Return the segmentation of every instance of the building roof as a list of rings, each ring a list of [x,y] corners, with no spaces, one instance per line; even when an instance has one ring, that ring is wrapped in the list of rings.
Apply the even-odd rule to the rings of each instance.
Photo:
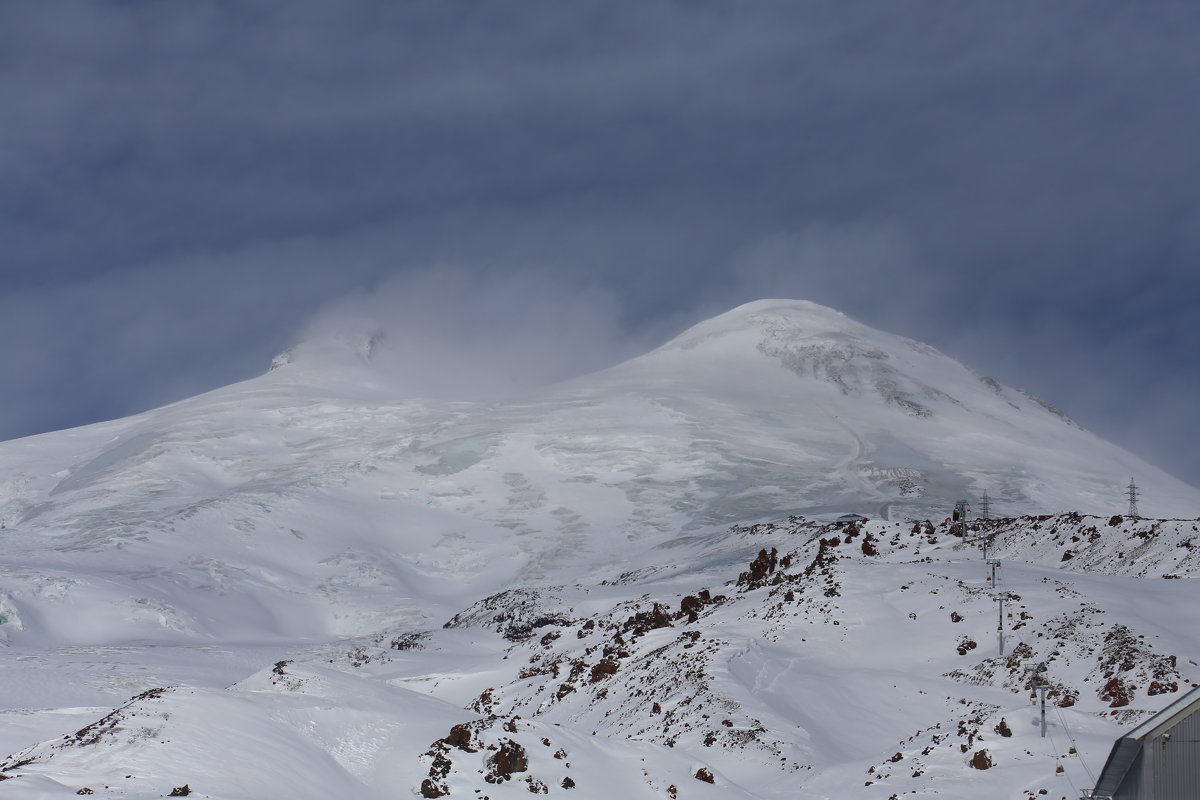
[[[1200,707],[1200,687],[1177,699],[1161,711],[1139,725],[1115,742],[1093,792],[1095,797],[1109,797],[1117,791],[1141,749],[1143,741],[1162,735]]]
[[[1128,733],[1125,738],[1131,738],[1141,740],[1158,736],[1175,725],[1194,710],[1193,706],[1200,702],[1200,687],[1198,687],[1173,702],[1157,714],[1144,722]]]

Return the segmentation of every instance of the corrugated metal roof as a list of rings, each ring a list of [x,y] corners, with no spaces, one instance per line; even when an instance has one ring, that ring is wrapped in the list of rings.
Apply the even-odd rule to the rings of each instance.
[[[1117,740],[1114,744],[1104,767],[1093,791],[1093,795],[1099,797],[1110,797],[1117,791],[1141,749],[1141,744],[1139,740],[1124,737]]]
[[[1159,736],[1195,711],[1200,704],[1200,686],[1173,702],[1161,711],[1136,727],[1115,742],[1094,789],[1093,794],[1098,797],[1112,796],[1119,788],[1141,749],[1144,740]]]
[[[1158,713],[1129,732],[1124,738],[1142,740],[1156,736],[1176,724],[1180,719],[1193,711],[1192,706],[1200,702],[1200,686],[1178,699]]]

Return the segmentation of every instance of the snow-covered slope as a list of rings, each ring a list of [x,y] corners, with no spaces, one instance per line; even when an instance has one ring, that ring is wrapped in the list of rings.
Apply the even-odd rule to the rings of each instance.
[[[387,336],[373,334],[300,344],[255,379],[131,418],[0,444],[0,707],[8,708],[0,748],[14,751],[97,719],[131,696],[165,687],[121,713],[170,714],[170,742],[195,740],[195,767],[215,797],[266,796],[253,779],[204,772],[221,747],[205,737],[225,714],[272,749],[318,797],[358,787],[359,796],[422,784],[462,789],[489,771],[484,750],[434,744],[433,730],[479,718],[476,733],[501,752],[507,739],[578,755],[544,761],[538,781],[557,792],[570,776],[584,797],[619,763],[631,796],[797,796],[789,787],[812,786],[810,796],[850,797],[830,788],[891,746],[911,721],[949,719],[923,695],[947,684],[984,685],[952,678],[943,630],[924,648],[897,638],[897,663],[879,675],[835,667],[864,657],[897,623],[889,610],[913,587],[957,586],[964,557],[942,531],[927,545],[947,567],[929,568],[918,536],[846,562],[837,595],[824,595],[822,566],[789,583],[797,609],[772,611],[777,588],[723,589],[767,543],[807,564],[817,557],[817,522],[728,530],[731,524],[859,512],[876,519],[880,541],[913,527],[908,518],[942,520],[956,500],[990,495],[993,511],[1011,516],[1068,511],[1112,515],[1132,474],[1144,489],[1143,510],[1161,517],[1195,517],[1200,493],[1076,426],[1051,406],[979,375],[927,346],[867,328],[830,309],[799,301],[760,301],[700,324],[649,354],[601,372],[496,403],[445,403],[409,397],[386,363]],[[1078,564],[1098,587],[1173,571],[1185,579],[1153,582],[1165,592],[1191,583],[1190,547],[1124,547],[1128,531],[1105,525],[1091,549],[1046,543],[1008,550],[1032,583]],[[125,762],[174,782],[153,736],[121,736],[102,748],[70,740],[31,751],[19,786],[92,785],[106,778],[113,794],[138,797],[134,784],[110,782]],[[659,682],[686,686],[652,665],[651,653],[677,667],[703,652],[706,690],[688,700],[688,728],[656,723],[635,700]],[[624,620],[697,592],[705,581],[732,601],[702,605],[706,646],[659,625],[631,638]],[[500,616],[508,633],[545,629],[560,636],[532,654],[555,661],[555,684],[530,684],[519,672],[542,668],[483,623]],[[877,678],[908,688],[914,710],[863,734]],[[697,721],[734,706],[746,712],[719,733],[747,739],[752,756],[715,756]],[[833,723],[821,689],[835,683],[848,717]],[[954,589],[982,620],[991,600],[971,589]],[[989,677],[986,703],[999,703],[1014,687]],[[611,680],[645,655],[641,683]],[[313,716],[309,708],[346,707],[341,717]],[[1131,632],[1146,621],[1128,609],[1121,622]],[[700,767],[714,771],[715,790],[693,777]],[[406,719],[425,715],[431,725],[408,730]],[[1024,537],[1036,520],[1012,528]],[[314,745],[332,761],[306,755]],[[391,708],[378,720],[366,708]]]
[[[44,741],[18,750],[0,765],[6,797],[65,797],[84,789],[107,797],[154,798],[183,785],[203,797],[328,796],[522,797],[531,792],[590,798],[740,798],[1075,797],[1092,785],[1113,738],[1200,682],[1195,592],[1197,522],[1141,521],[1062,515],[971,523],[965,542],[959,525],[885,522],[819,524],[798,518],[733,528],[718,536],[674,542],[639,573],[600,583],[507,591],[478,601],[439,627],[395,631],[299,651],[228,686],[151,686],[111,711],[23,712],[40,723]],[[1032,670],[1051,683],[1044,738],[1037,708],[1027,701]],[[995,584],[978,548],[984,541],[1001,561]],[[141,648],[143,664],[152,669],[165,661],[161,648]],[[995,595],[1006,596],[1001,649]]]
[[[946,510],[959,498],[976,499],[988,491],[994,508],[1005,513],[1103,510],[1118,505],[1122,487],[1132,473],[1155,494],[1155,513],[1161,516],[1192,516],[1199,493],[1085,431],[1051,405],[973,371],[924,344],[868,328],[831,309],[798,301],[759,301],[700,324],[646,356],[575,382],[557,396],[585,402],[596,397],[633,396],[648,400],[663,431],[682,428],[692,435],[693,449],[707,454],[711,471],[730,473],[700,497],[701,509],[691,520],[714,521],[751,516],[765,508],[807,514],[851,510],[887,517],[924,516]]]
[[[989,494],[998,513],[1119,511],[1122,485],[1135,473],[1145,490],[1144,507],[1156,516],[1190,516],[1200,505],[1200,493],[1072,424],[1047,406],[980,376],[926,346],[866,328],[829,309],[796,301],[761,301],[704,322],[643,358],[512,401],[488,405],[435,403],[396,397],[371,358],[381,339],[302,346],[265,376],[126,420],[7,443],[0,448],[0,519],[9,532],[6,586],[18,614],[37,614],[36,629],[78,642],[94,630],[102,639],[144,631],[227,638],[357,633],[454,612],[463,600],[511,585],[606,574],[661,540],[746,520],[852,511],[895,519],[944,516],[955,500]],[[77,607],[121,609],[99,626],[79,614]],[[127,566],[133,556],[146,566],[130,585]],[[236,616],[220,597],[239,596]]]

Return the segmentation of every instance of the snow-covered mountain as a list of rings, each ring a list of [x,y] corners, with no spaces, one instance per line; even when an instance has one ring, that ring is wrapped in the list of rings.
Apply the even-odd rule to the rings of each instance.
[[[267,375],[134,417],[0,444],[0,707],[7,708],[0,749],[18,751],[0,788],[33,798],[86,787],[115,796],[157,796],[185,783],[214,797],[274,797],[262,765],[277,764],[280,793],[317,797],[336,791],[364,797],[417,790],[501,796],[513,791],[621,792],[631,797],[882,797],[881,786],[927,791],[931,774],[962,788],[978,778],[945,741],[971,750],[1017,683],[1018,667],[980,649],[992,606],[967,547],[942,523],[955,501],[989,495],[994,515],[1099,514],[1102,522],[1122,508],[1122,485],[1136,475],[1147,514],[1190,519],[1200,512],[1200,493],[1075,425],[1054,407],[974,372],[926,345],[871,329],[827,308],[799,301],[757,301],[695,326],[653,352],[607,370],[496,403],[450,403],[409,397],[386,363],[386,334],[307,341],[276,359]],[[1050,612],[1069,595],[1100,609],[1100,596],[1148,581],[1169,600],[1192,576],[1190,523],[1162,523],[1150,534],[1069,515],[1046,524],[1080,538],[1069,544],[1041,534],[1035,517],[993,531],[1010,580],[1039,605],[1012,625],[1059,640]],[[1074,727],[1102,739],[1118,728],[1097,715],[1109,707],[1093,685],[1097,633],[1080,636],[1060,680],[1074,692]],[[1116,676],[1135,688],[1189,684],[1195,642],[1162,626],[1151,631],[1177,659],[1167,671],[1158,648]],[[1112,604],[1103,630],[1145,631],[1151,617],[1136,603]],[[1011,779],[996,798],[1037,777],[1044,764],[1012,747]],[[923,766],[902,782],[890,756],[920,739]],[[873,518],[852,537],[823,521],[848,511]],[[871,716],[898,691],[907,700],[883,725]],[[960,710],[967,733],[930,743]],[[233,719],[244,738],[226,745],[211,733]],[[949,597],[968,624],[940,620]],[[1161,690],[1126,710],[1153,708]],[[870,663],[887,642],[889,665]]]

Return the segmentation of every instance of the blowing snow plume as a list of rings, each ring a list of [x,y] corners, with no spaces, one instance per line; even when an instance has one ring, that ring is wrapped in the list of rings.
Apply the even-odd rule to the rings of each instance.
[[[614,294],[596,285],[573,282],[541,269],[480,277],[465,269],[438,268],[394,278],[374,289],[349,295],[323,309],[306,327],[297,345],[276,359],[274,367],[289,366],[303,370],[338,370],[370,364],[373,379],[405,395],[462,400],[489,400],[599,369],[637,353],[639,336],[621,328],[621,316]]]
[[[542,346],[547,363],[517,374],[532,381],[623,341],[601,317],[546,293],[538,301],[558,313],[520,323],[513,310],[537,287],[533,277],[481,290],[437,283],[442,306],[423,309],[397,285],[328,315],[326,336],[268,374],[132,417],[0,445],[0,516],[6,551],[0,567],[0,707],[16,709],[0,727],[6,797],[94,794],[157,798],[179,788],[229,798],[271,796],[272,773],[299,775],[326,793],[372,797],[420,787],[432,796],[569,789],[585,799],[611,795],[610,773],[631,784],[624,797],[783,797],[865,797],[926,790],[931,779],[978,785],[979,765],[989,764],[987,798],[1014,797],[1017,784],[1038,787],[1037,736],[1008,709],[1023,704],[1017,652],[1045,658],[1056,680],[1071,684],[1072,724],[1093,726],[1111,711],[1150,710],[1194,679],[1190,621],[1161,623],[1161,608],[1179,608],[1195,565],[1193,520],[1122,520],[1122,485],[1136,474],[1147,515],[1195,516],[1200,493],[1074,424],[1047,404],[981,375],[925,344],[867,327],[832,309],[800,300],[758,300],[697,324],[656,349],[611,367],[488,404],[415,398],[384,383],[412,368],[369,332],[396,319],[401,337],[421,337],[428,370],[520,368],[486,363],[522,343]],[[1001,523],[971,522],[970,533],[991,536],[1013,604],[1005,655],[993,657],[994,603],[962,528],[942,521],[957,500],[986,492]],[[214,733],[232,716],[251,741],[244,746]],[[490,333],[498,338],[462,357],[452,347]],[[538,341],[561,327],[560,347]],[[179,756],[192,740],[203,757]],[[868,519],[829,521],[853,511]]]

